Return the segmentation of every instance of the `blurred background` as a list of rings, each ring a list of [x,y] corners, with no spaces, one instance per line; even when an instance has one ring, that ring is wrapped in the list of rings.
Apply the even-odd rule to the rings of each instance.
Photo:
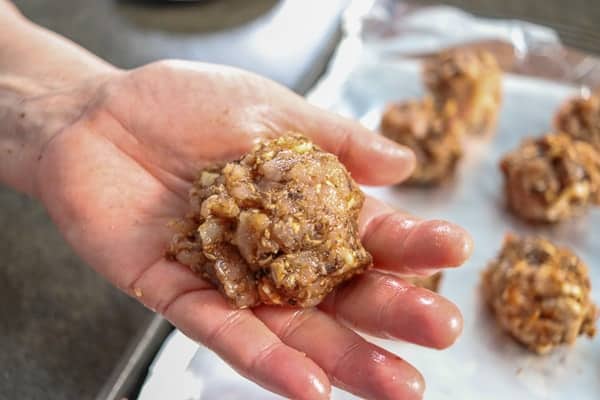
[[[43,210],[36,202],[0,187],[0,226],[5,227],[0,233],[0,326],[0,399],[64,399],[119,398],[134,392],[169,327],[135,302],[111,287],[81,262],[65,244]],[[29,19],[67,37],[119,67],[132,68],[161,58],[178,58],[228,64],[251,70],[272,78],[300,93],[305,93],[322,73],[339,38],[339,16],[351,0],[221,0],[180,2],[128,0],[15,0],[16,4]],[[596,0],[467,0],[429,1],[412,1],[419,4],[449,4],[485,17],[523,19],[556,29],[565,44],[590,53],[600,54],[600,3]]]

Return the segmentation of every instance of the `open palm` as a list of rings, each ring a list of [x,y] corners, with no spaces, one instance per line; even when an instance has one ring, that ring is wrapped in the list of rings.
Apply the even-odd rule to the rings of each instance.
[[[65,236],[84,260],[113,283],[165,317],[186,334],[211,348],[243,375],[269,389],[294,399],[327,399],[331,382],[362,397],[377,399],[419,399],[425,387],[420,374],[405,361],[364,340],[355,330],[387,338],[395,338],[441,349],[454,342],[463,325],[457,307],[434,293],[405,284],[396,274],[427,273],[443,267],[460,265],[470,253],[470,238],[459,228],[443,221],[423,221],[392,210],[373,199],[367,199],[361,217],[361,233],[365,247],[372,253],[376,268],[332,293],[318,309],[303,309],[262,306],[252,310],[233,310],[219,293],[188,268],[163,258],[172,234],[168,222],[187,213],[187,192],[198,169],[216,160],[231,159],[249,150],[257,139],[291,131],[302,132],[325,149],[338,155],[356,180],[365,184],[390,184],[405,178],[414,162],[411,154],[352,122],[313,107],[285,89],[262,78],[233,69],[193,63],[161,62],[129,72],[117,72],[96,90],[84,113],[50,140],[42,153],[37,177],[38,194]]]

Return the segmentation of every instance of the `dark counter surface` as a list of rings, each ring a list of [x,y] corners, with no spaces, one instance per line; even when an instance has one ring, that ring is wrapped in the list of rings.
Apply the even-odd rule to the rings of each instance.
[[[42,208],[34,201],[2,188],[0,192],[0,226],[4,227],[0,235],[0,327],[0,399],[89,399],[110,372],[132,336],[148,321],[149,313],[125,296],[118,293],[90,269],[84,266],[62,239]]]

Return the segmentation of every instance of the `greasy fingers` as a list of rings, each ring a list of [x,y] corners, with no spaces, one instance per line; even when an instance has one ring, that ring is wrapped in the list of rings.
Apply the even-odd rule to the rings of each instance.
[[[206,345],[226,361],[241,374],[270,390],[294,399],[319,400],[329,398],[330,384],[326,374],[309,358],[300,352],[287,346],[249,310],[233,309],[227,304],[222,295],[188,270],[164,261],[156,264],[144,273],[132,287],[133,294],[149,307],[158,310],[187,336]],[[167,268],[173,268],[168,274]]]
[[[364,246],[373,255],[376,268],[387,269],[395,272],[421,274],[427,273],[434,269],[460,266],[471,255],[473,244],[470,235],[463,229],[456,225],[449,222],[437,220],[425,221],[394,210],[378,200],[368,197],[361,213],[359,225]]]
[[[255,310],[256,315],[281,338],[283,342],[303,352],[317,363],[331,378],[334,384],[339,387],[366,399],[399,399],[412,400],[421,399],[425,385],[422,377],[418,371],[408,363],[391,353],[368,342],[351,330],[343,326],[318,309],[296,309],[264,306]]]
[[[462,315],[454,304],[441,296],[428,290],[415,287],[394,276],[375,271],[370,272],[354,279],[350,284],[339,288],[320,305],[322,309],[352,327],[375,336],[402,340],[429,347],[441,349],[453,344],[462,331]]]
[[[346,166],[355,180],[361,184],[372,185],[384,185],[398,183],[409,177],[415,166],[415,156],[411,150],[367,129],[359,123],[323,110],[308,106],[305,118],[304,127],[299,128],[315,142],[326,150],[337,155],[342,163]]]

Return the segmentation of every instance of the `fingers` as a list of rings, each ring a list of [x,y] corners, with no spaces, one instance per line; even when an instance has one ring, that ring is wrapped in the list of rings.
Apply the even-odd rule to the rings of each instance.
[[[162,315],[178,297],[190,292],[204,290],[213,288],[214,287],[191,271],[189,267],[162,258],[157,262],[142,272],[138,278],[133,281],[126,290],[131,296],[136,298],[143,304],[150,309]]]
[[[457,307],[446,299],[428,290],[415,287],[396,277],[375,271],[371,271],[352,280],[349,285],[340,287],[321,304],[320,308],[352,327],[375,336],[393,339],[398,339],[429,347],[441,349],[453,344],[462,331],[462,317]]]
[[[231,308],[220,293],[213,289],[205,282],[183,266],[163,260],[155,264],[131,285],[131,290],[143,303],[160,312],[171,322],[189,337],[204,344],[220,356],[242,375],[254,381],[269,390],[290,398],[311,400],[329,398],[330,384],[327,376],[313,361],[302,353],[287,346],[249,310],[239,310]]]
[[[334,384],[363,398],[374,399],[421,399],[424,389],[424,380],[416,369],[398,357],[366,341],[351,330],[342,326],[324,313],[316,309],[296,309],[276,307],[262,307],[255,310],[256,315],[281,338],[283,342],[305,353],[325,370],[332,380]]]
[[[305,126],[300,129],[322,148],[337,155],[342,163],[347,167],[354,179],[363,184],[372,185],[384,185],[398,183],[409,177],[415,166],[415,157],[412,151],[378,134],[373,133],[357,122],[336,115],[332,113],[310,106],[305,110],[306,115],[299,117]]]
[[[424,221],[394,210],[383,203],[371,197],[367,197],[361,213],[359,224],[364,247],[373,255],[375,267],[403,273],[424,274],[429,273],[433,270],[448,267],[455,267],[461,265],[471,255],[473,244],[471,238],[465,230],[449,222],[436,220]]]

